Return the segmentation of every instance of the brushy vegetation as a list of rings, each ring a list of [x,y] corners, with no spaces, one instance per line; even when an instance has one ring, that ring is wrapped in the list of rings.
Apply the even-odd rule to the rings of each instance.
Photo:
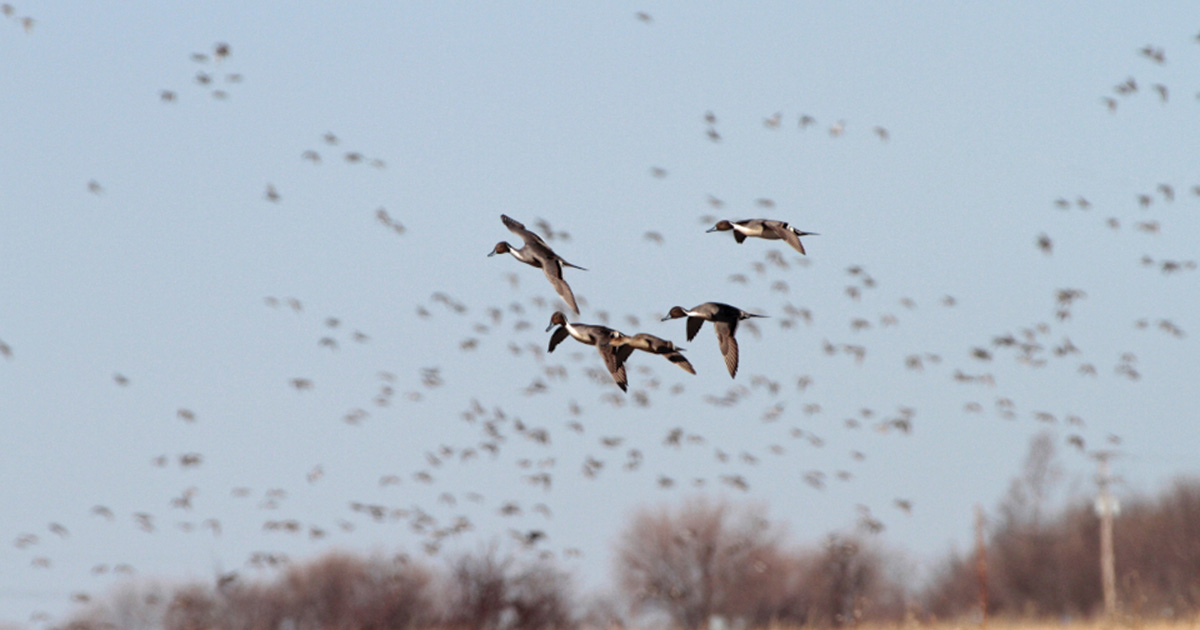
[[[228,573],[211,582],[170,586],[133,581],[76,613],[62,629],[273,630],[446,628],[492,630],[535,630],[639,626],[701,629],[718,617],[726,627],[760,628],[915,627],[980,627],[977,556],[948,555],[923,587],[912,583],[914,573],[901,554],[884,547],[870,528],[828,536],[817,545],[792,546],[781,529],[767,520],[763,507],[697,497],[678,505],[645,508],[632,515],[614,548],[615,598],[582,598],[573,589],[571,576],[549,559],[525,560],[494,545],[433,563],[404,557],[382,558],[335,552],[285,568],[270,580],[253,581]],[[990,628],[1088,622],[1095,627],[1196,627],[1200,618],[1200,479],[1179,479],[1154,497],[1127,497],[1116,526],[1115,543],[1121,618],[1100,623],[1099,526],[1090,502],[1078,499],[1055,511],[1050,500],[1059,478],[1052,441],[1043,435],[1034,439],[1023,470],[997,508],[985,540]]]

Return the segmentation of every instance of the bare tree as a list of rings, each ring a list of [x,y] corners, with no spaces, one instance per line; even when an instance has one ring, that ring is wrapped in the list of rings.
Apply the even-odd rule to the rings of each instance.
[[[749,596],[766,592],[772,563],[781,556],[778,533],[769,524],[760,507],[735,507],[724,501],[711,502],[703,498],[693,498],[675,510],[665,507],[638,510],[619,538],[616,563],[619,586],[632,601],[635,609],[654,609],[667,613],[678,626],[691,629],[703,627],[714,614],[743,618],[757,607]]]
[[[495,544],[480,553],[460,555],[451,562],[447,597],[449,607],[446,613],[446,620],[452,627],[475,628],[482,630],[498,630],[503,627],[508,606],[507,582],[512,563],[512,557],[499,558]]]
[[[446,592],[448,608],[445,614],[445,622],[452,627],[492,630],[541,630],[549,628],[570,628],[575,626],[569,577],[548,562],[540,562],[519,568],[512,556],[501,556],[493,543],[483,551],[472,554],[463,554],[451,561]]]

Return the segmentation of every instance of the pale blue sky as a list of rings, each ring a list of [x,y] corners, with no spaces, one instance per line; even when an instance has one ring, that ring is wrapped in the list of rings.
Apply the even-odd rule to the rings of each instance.
[[[242,569],[254,550],[309,557],[331,548],[420,554],[423,539],[402,520],[377,525],[349,508],[352,501],[428,511],[442,527],[465,515],[476,527],[443,547],[465,550],[514,530],[544,529],[547,544],[588,586],[606,583],[610,546],[633,507],[681,500],[702,477],[703,491],[767,504],[800,543],[853,527],[861,504],[887,525],[881,541],[908,551],[916,568],[968,540],[973,505],[995,506],[1037,430],[1055,430],[1077,493],[1090,493],[1091,464],[1064,443],[1075,432],[1097,449],[1119,434],[1124,490],[1152,491],[1177,474],[1196,474],[1197,272],[1165,274],[1139,261],[1194,261],[1198,220],[1200,10],[1191,3],[957,3],[729,3],[453,4],[101,3],[20,2],[0,26],[0,338],[13,354],[0,362],[0,416],[6,435],[0,474],[0,621],[67,614],[71,592],[103,593],[122,576],[92,574],[94,565],[128,563],[143,577],[208,579],[215,570]],[[696,377],[644,353],[630,359],[630,396],[585,374],[601,365],[594,351],[570,341],[543,362],[508,345],[544,347],[554,293],[538,270],[486,253],[509,234],[499,214],[569,232],[551,245],[585,270],[565,274],[584,306],[578,320],[656,334],[686,346]],[[730,381],[709,328],[685,344],[683,323],[657,321],[672,306],[722,300],[772,317],[741,333],[741,373]],[[778,217],[811,232],[804,266],[753,270],[779,244],[704,233],[714,218]],[[486,440],[480,425],[462,419],[472,400],[506,413],[500,452],[460,463],[457,450]],[[1030,366],[991,339],[1038,325],[1045,367]],[[328,531],[324,539],[262,530],[264,520],[293,520]],[[904,406],[915,410],[912,435],[874,430]],[[1066,322],[1055,319],[1056,290],[1085,290]],[[876,281],[855,301],[845,293],[857,264]],[[513,418],[551,433],[548,447],[516,435]],[[676,426],[706,441],[673,450],[662,439]],[[787,304],[812,310],[813,323],[784,328]],[[823,352],[824,342],[864,346],[865,360]],[[227,60],[192,61],[221,41],[232,47]],[[941,356],[920,372],[904,367],[910,354]],[[747,391],[734,407],[709,403],[737,386]],[[955,371],[993,377],[995,385],[956,383]],[[258,507],[271,488],[289,493],[274,511]],[[265,297],[300,299],[303,312],[266,305]],[[1135,354],[1138,381],[1120,374],[1123,353]],[[554,474],[549,492],[524,480],[540,470]],[[589,455],[606,463],[595,480],[580,473]],[[398,235],[375,219],[380,207],[406,228]],[[439,468],[425,458],[444,444],[456,450]],[[181,470],[174,457],[201,452],[200,467]],[[441,387],[422,385],[422,368],[440,368]],[[1146,44],[1165,49],[1165,65],[1138,54]],[[439,291],[466,307],[459,315],[431,297]],[[1112,89],[1131,76],[1141,89],[1125,98]],[[190,512],[170,505],[188,488],[195,488]],[[137,512],[153,514],[156,532],[137,529]],[[525,510],[518,518],[496,514],[511,499]],[[720,143],[707,137],[706,111],[714,112]],[[360,407],[370,414],[354,427],[341,418]],[[811,471],[826,475],[823,491],[803,483]],[[223,523],[219,538],[198,526],[211,517]],[[777,395],[754,383],[756,374],[780,383]],[[645,458],[636,471],[623,470],[633,448]],[[998,398],[1015,403],[1013,419],[997,413]],[[1048,257],[1034,243],[1042,232],[1054,239]],[[395,390],[387,407],[374,402],[385,384]],[[1165,318],[1187,334],[1177,339],[1158,325]],[[545,394],[522,393],[537,378],[549,385]],[[1066,337],[1081,353],[1053,356]],[[892,506],[896,497],[914,502],[911,516]],[[993,361],[971,358],[973,347],[992,349]],[[115,512],[111,522],[89,512],[97,504]],[[313,390],[296,392],[290,379],[311,379]],[[39,541],[22,549],[10,543],[28,533]],[[742,474],[746,493],[721,482]],[[542,370],[565,365],[565,381]],[[1157,235],[1135,227],[1155,220]],[[1168,86],[1165,104],[1151,86]],[[1172,185],[1172,203],[1155,186]]]

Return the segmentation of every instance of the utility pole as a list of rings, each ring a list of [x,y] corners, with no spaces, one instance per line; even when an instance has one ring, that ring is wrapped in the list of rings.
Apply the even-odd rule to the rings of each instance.
[[[976,514],[975,533],[976,537],[977,573],[979,585],[979,602],[981,614],[981,624],[982,630],[987,630],[988,612],[988,590],[987,555],[984,534],[984,512],[982,506],[977,504],[975,510]]]
[[[1116,454],[1112,451],[1097,451],[1091,455],[1097,460],[1098,466],[1096,481],[1099,491],[1095,506],[1097,514],[1100,519],[1100,563],[1105,614],[1110,621],[1115,619],[1117,610],[1113,539],[1113,518],[1119,511],[1119,503],[1111,493],[1110,488],[1114,478],[1110,475],[1109,460]]]

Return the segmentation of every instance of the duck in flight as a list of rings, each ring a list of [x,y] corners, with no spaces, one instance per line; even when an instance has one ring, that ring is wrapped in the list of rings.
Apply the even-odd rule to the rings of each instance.
[[[748,237],[756,237],[768,240],[783,240],[802,254],[807,254],[800,240],[800,236],[818,235],[817,233],[807,232],[798,229],[783,221],[764,219],[750,219],[739,221],[720,220],[706,232],[733,231],[734,239],[740,244]]]
[[[552,353],[557,346],[569,336],[584,344],[595,346],[603,359],[608,370],[616,383],[624,392],[628,388],[624,359],[610,342],[614,337],[622,335],[613,329],[603,326],[567,322],[565,314],[557,310],[551,317],[550,323],[546,330],[548,332],[556,327],[549,341],[548,352]]]
[[[672,342],[647,333],[639,333],[630,337],[614,331],[609,344],[617,349],[617,355],[622,364],[635,349],[654,354],[662,355],[689,373],[695,374],[694,368],[681,352],[683,348],[676,347]]]
[[[720,349],[731,377],[736,377],[739,360],[738,344],[735,335],[739,321],[755,317],[768,317],[765,315],[750,313],[728,304],[713,302],[708,302],[686,310],[679,306],[672,307],[663,321],[680,318],[687,318],[686,332],[688,341],[692,341],[705,321],[712,321],[718,340]]]
[[[540,236],[529,230],[521,223],[505,215],[501,215],[502,222],[508,229],[522,238],[525,246],[516,248],[504,241],[497,243],[488,257],[498,254],[509,253],[519,261],[542,269],[550,282],[564,302],[576,313],[580,312],[571,288],[563,278],[563,268],[568,267],[584,270],[586,269],[567,262],[553,251]]]

